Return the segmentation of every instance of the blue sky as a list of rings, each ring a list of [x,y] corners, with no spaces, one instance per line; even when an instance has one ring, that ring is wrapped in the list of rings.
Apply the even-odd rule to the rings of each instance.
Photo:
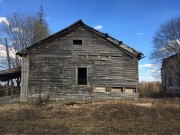
[[[92,27],[99,26],[99,31],[106,33],[130,46],[137,50],[142,52],[146,57],[139,61],[139,73],[140,81],[145,80],[157,80],[153,77],[154,69],[152,67],[152,63],[149,59],[150,52],[152,51],[152,38],[155,31],[159,26],[160,24],[173,17],[180,16],[180,0],[0,0],[0,17],[5,17],[12,14],[14,12],[18,12],[26,14],[33,14],[38,12],[40,8],[41,3],[43,3],[43,7],[47,18],[46,19],[52,34],[53,33],[56,32],[63,28],[80,19],[81,19],[88,25]]]

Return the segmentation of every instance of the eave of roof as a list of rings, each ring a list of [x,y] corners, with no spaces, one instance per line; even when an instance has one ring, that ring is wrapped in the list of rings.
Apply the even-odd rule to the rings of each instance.
[[[21,75],[21,67],[16,67],[18,68],[9,69],[0,71],[0,81],[7,81],[12,79],[19,78]]]
[[[177,54],[175,54],[163,59],[162,63],[162,67],[163,67],[169,63],[170,62],[172,62],[172,59],[174,63],[174,60],[180,62],[180,53]]]
[[[65,28],[58,32],[53,34],[46,38],[26,48],[25,49],[18,52],[17,51],[17,55],[21,56],[21,57],[28,54],[28,52],[38,47],[39,46],[43,45],[42,44],[52,40],[56,37],[59,36],[63,36],[63,35],[68,33],[72,30],[81,25],[85,27],[93,32],[97,34],[103,38],[104,38],[110,42],[111,42],[116,45],[123,49],[123,50],[128,52],[137,57],[138,57],[139,60],[145,57],[144,56],[141,52],[139,52],[132,48],[124,44],[123,42],[116,39],[110,36],[106,33],[103,33],[85,24],[84,24],[82,20],[78,20],[78,21]]]

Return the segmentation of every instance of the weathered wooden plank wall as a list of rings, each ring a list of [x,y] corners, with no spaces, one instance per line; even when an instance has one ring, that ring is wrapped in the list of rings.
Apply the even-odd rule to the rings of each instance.
[[[129,55],[122,50],[105,39],[101,38],[96,34],[92,32],[81,26],[82,27],[77,27],[74,31],[62,37],[57,37],[57,39],[38,48],[31,51],[29,58],[30,59],[29,80],[29,95],[36,94],[41,89],[42,92],[49,91],[53,97],[62,97],[66,95],[76,94],[79,95],[87,95],[89,90],[92,90],[94,86],[113,87],[125,87],[138,88],[138,59]],[[77,67],[87,67],[88,73],[88,86],[77,86]],[[73,45],[73,40],[77,40],[75,39],[82,40],[82,45]]]

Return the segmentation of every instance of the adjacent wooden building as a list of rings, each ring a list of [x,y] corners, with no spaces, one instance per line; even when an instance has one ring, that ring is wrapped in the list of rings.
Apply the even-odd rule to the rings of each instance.
[[[179,61],[180,63],[180,58],[179,54],[174,54],[176,55],[173,55],[167,58],[163,59],[161,71],[161,75],[162,83],[164,89],[166,93],[179,94],[180,94],[180,65]]]
[[[80,20],[66,28],[44,39],[39,42],[28,47],[26,49],[19,52],[16,54],[22,57],[21,87],[21,102],[25,102],[28,101],[28,98],[39,94],[49,94],[51,98],[60,99],[78,99],[82,100],[87,99],[93,96],[93,98],[138,98],[138,92],[137,90],[138,86],[138,62],[143,56],[143,54],[126,45],[121,41],[119,41],[111,37],[107,34],[102,33],[90,27]]]

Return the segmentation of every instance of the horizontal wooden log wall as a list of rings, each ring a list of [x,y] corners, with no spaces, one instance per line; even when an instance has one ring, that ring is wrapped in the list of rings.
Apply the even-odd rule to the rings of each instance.
[[[88,95],[90,90],[91,92],[94,86],[113,87],[125,87],[138,88],[138,61],[136,57],[133,57],[126,53],[118,47],[105,39],[100,37],[94,33],[82,27],[78,27],[77,29],[65,36],[61,37],[57,37],[57,39],[32,51],[31,51],[29,59],[30,60],[29,83],[29,95],[37,94],[39,91],[44,92],[49,91],[53,97],[65,97],[65,95],[71,96],[72,95]],[[86,67],[88,72],[88,86],[77,86],[77,67]],[[73,45],[73,40],[77,40],[75,39],[82,40],[82,45]]]

